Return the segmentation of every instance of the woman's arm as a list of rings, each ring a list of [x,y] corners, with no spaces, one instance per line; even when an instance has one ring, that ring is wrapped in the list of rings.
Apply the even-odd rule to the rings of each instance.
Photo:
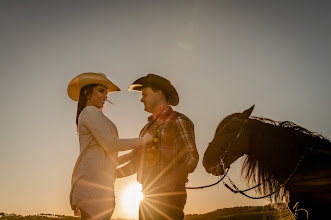
[[[111,131],[105,120],[103,113],[95,107],[86,107],[81,113],[79,117],[80,124],[85,126],[90,131],[92,135],[102,148],[107,151],[123,151],[132,149],[143,145],[152,141],[153,137],[148,133],[142,137],[129,139],[117,139]]]

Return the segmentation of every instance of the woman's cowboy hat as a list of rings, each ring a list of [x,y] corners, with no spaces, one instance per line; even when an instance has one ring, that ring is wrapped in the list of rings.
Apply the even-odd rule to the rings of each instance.
[[[99,84],[103,85],[107,87],[107,92],[110,93],[108,92],[120,91],[120,90],[116,85],[106,78],[106,75],[102,73],[88,72],[87,73],[83,73],[77,76],[69,83],[68,88],[68,93],[69,97],[75,101],[79,101],[80,92],[81,88],[87,85],[92,84]]]
[[[179,97],[177,92],[173,85],[170,82],[170,81],[160,76],[153,74],[147,74],[149,75],[140,78],[136,80],[133,84],[129,86],[129,90],[140,91],[144,87],[151,87],[162,90],[164,94],[168,99],[168,103],[173,106],[174,106],[178,105],[179,101]]]

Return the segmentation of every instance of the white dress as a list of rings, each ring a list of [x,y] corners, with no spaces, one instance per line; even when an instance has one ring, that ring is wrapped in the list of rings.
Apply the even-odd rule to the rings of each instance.
[[[143,145],[143,138],[125,139],[118,139],[117,127],[99,109],[94,106],[87,106],[81,111],[78,122],[78,128],[80,148],[80,154],[75,165],[72,176],[72,185],[70,195],[70,203],[72,207],[76,207],[85,211],[95,220],[102,219],[110,219],[115,207],[114,188],[114,182],[116,178],[116,170],[118,155],[118,151],[131,149]]]

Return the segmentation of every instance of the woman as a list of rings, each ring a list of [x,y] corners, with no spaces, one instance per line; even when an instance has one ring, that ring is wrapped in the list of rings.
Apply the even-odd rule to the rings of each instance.
[[[116,126],[101,111],[105,102],[107,101],[107,93],[121,90],[117,86],[107,79],[105,74],[89,72],[78,75],[68,84],[68,94],[71,99],[78,102],[76,121],[78,131],[80,147],[80,154],[75,165],[72,176],[72,186],[70,196],[70,203],[76,215],[81,215],[82,220],[90,219],[97,220],[110,219],[115,207],[114,192],[114,183],[116,176],[116,170],[118,155],[118,151],[133,149],[152,141],[154,135],[157,128],[156,126],[152,127],[146,135],[140,138],[128,139],[118,139],[118,134]]]

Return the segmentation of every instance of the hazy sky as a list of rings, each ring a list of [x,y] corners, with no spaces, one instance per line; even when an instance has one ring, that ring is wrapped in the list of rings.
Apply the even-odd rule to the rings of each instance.
[[[241,111],[255,104],[253,115],[268,117],[275,120],[289,120],[331,138],[330,66],[331,8],[328,1],[199,1],[69,1],[65,0],[47,1],[32,1],[0,0],[0,67],[1,71],[0,96],[2,101],[0,113],[0,211],[25,215],[41,213],[73,214],[68,203],[72,170],[79,153],[79,147],[75,123],[76,103],[67,96],[67,84],[78,74],[89,71],[102,72],[121,88],[122,92],[108,95],[114,105],[106,104],[104,112],[118,127],[120,137],[127,138],[136,137],[147,120],[148,114],[144,112],[139,93],[127,91],[128,86],[136,79],[149,73],[156,73],[169,79],[176,88],[180,97],[180,103],[174,109],[187,115],[195,123],[196,141],[200,159],[197,170],[189,176],[189,186],[195,186],[213,183],[217,178],[206,173],[202,165],[203,154],[220,120],[230,113]],[[233,194],[221,184],[204,190],[189,190],[185,210],[186,214],[203,213],[226,207],[267,204],[267,200],[252,200]],[[133,217],[126,213],[121,196],[127,187],[135,181],[136,176],[116,181],[117,206],[113,217]],[[239,160],[228,173],[242,187],[246,186],[240,177]]]

